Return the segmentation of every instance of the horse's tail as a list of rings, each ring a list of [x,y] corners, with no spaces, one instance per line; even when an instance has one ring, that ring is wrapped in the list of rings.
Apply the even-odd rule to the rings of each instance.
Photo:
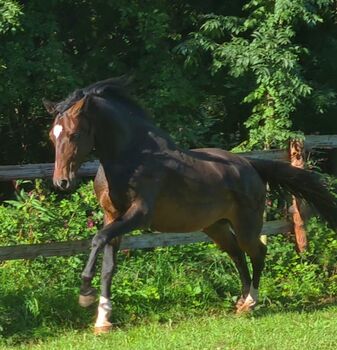
[[[250,158],[249,161],[251,164],[257,171],[262,179],[270,184],[271,188],[280,188],[290,193],[307,201],[310,205],[314,207],[317,211],[336,232],[337,230],[337,199],[328,188],[328,186],[319,174],[314,172],[294,167],[287,163],[278,161],[254,159]]]

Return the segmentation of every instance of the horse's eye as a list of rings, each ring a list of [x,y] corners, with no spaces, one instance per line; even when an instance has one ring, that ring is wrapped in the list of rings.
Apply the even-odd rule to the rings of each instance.
[[[79,139],[80,135],[81,134],[77,132],[70,135],[70,141],[77,141]]]

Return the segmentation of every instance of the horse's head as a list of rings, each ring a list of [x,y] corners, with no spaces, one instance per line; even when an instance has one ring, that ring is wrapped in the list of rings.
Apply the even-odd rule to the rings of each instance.
[[[81,164],[92,149],[94,144],[94,133],[86,112],[86,97],[83,97],[69,108],[60,113],[57,108],[58,104],[45,100],[43,102],[48,112],[55,117],[49,136],[55,147],[55,165],[53,177],[53,182],[55,186],[63,190],[68,190],[74,187],[76,180],[76,174]]]

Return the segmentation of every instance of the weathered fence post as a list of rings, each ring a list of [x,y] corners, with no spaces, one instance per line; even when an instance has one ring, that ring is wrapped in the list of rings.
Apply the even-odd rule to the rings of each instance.
[[[305,223],[300,211],[300,200],[293,196],[292,206],[289,211],[292,215],[294,227],[294,231],[296,242],[296,247],[299,252],[302,252],[306,250],[308,244],[306,231],[305,230]],[[305,157],[304,150],[304,142],[301,140],[290,140],[289,151],[290,161],[292,166],[304,169],[305,160],[304,162]]]

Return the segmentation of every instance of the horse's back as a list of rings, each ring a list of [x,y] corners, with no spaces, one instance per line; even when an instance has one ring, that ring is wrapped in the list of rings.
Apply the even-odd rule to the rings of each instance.
[[[255,169],[251,164],[247,158],[225,150],[217,148],[201,148],[189,151],[189,154],[200,161],[200,167],[205,169],[203,173],[206,174],[212,172],[216,172],[220,174],[223,185],[228,189],[238,194],[255,200],[264,195],[265,184]]]

